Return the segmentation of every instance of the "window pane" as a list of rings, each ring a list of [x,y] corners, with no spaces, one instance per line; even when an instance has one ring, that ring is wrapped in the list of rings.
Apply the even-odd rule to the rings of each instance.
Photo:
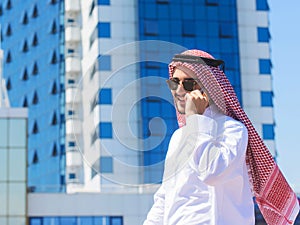
[[[26,124],[26,120],[24,119],[10,119],[9,122],[9,143],[10,147],[26,147],[26,135],[27,131]]]
[[[40,218],[30,218],[29,223],[29,225],[42,225],[42,219]]]
[[[112,157],[100,157],[100,172],[103,173],[112,173],[113,171],[113,161]]]
[[[0,147],[7,147],[8,145],[8,139],[7,135],[8,131],[8,120],[6,119],[0,119]]]
[[[42,225],[60,225],[59,218],[60,217],[43,217],[43,221]]]
[[[100,122],[99,126],[100,132],[99,131],[100,135],[100,138],[112,138],[112,123],[110,122]]]
[[[7,219],[4,217],[0,217],[0,224],[4,224],[2,225],[7,224],[8,224]]]
[[[105,217],[101,217],[103,216],[99,217],[94,217],[94,225],[102,225],[106,224],[106,222]]]
[[[110,5],[110,0],[98,0],[98,5]]]
[[[268,11],[269,9],[268,3],[267,0],[256,0],[256,9],[259,10],[264,10]]]
[[[274,130],[274,125],[272,124],[263,124],[263,139],[266,140],[274,140],[274,135],[275,137]]]
[[[111,34],[111,30],[110,23],[108,22],[101,22],[99,23],[98,24],[98,37],[106,38],[110,38]]]
[[[68,141],[68,146],[71,147],[75,147],[76,143],[72,141],[70,141],[69,143]]]
[[[110,225],[123,225],[122,217],[111,217],[110,220]]]
[[[0,208],[0,216],[6,216],[7,214],[7,184],[5,183],[0,183],[0,203],[1,201]],[[1,222],[0,224],[2,224]],[[4,222],[3,224],[5,224]]]
[[[8,220],[10,225],[12,224],[13,225],[25,225],[26,223],[26,221],[25,216],[23,217],[9,217],[9,218]]]
[[[144,21],[144,34],[150,36],[156,36],[158,33],[158,24],[156,20],[148,20]]]
[[[79,218],[78,219],[78,225],[94,225],[93,220],[94,220],[93,217],[81,217]]]
[[[192,20],[184,20],[182,26],[183,26],[182,28],[183,36],[193,36],[191,37],[195,36],[195,31],[196,33],[195,26],[195,22]]]
[[[214,37],[214,38],[218,37],[219,39],[218,35],[219,29],[219,23],[217,22],[208,22],[207,26],[208,24],[207,30],[208,28],[208,33],[207,33],[209,37]]]
[[[7,166],[8,168],[7,161],[7,150],[5,149],[0,149],[0,182],[6,181],[8,180],[7,173]]]
[[[9,214],[14,215],[24,216],[25,215],[26,207],[26,200],[25,202],[26,196],[26,184],[24,183],[10,183],[8,187],[9,189],[8,199],[9,201]]]
[[[9,180],[12,181],[26,181],[26,150],[24,149],[10,149],[9,153]]]
[[[76,218],[74,217],[60,217],[60,223],[58,224],[63,225],[77,225],[76,220]]]
[[[111,88],[102,88],[99,93],[99,103],[102,104],[112,104],[112,92]]]
[[[259,59],[259,70],[260,74],[271,74],[271,70],[272,66],[271,61],[270,59]]]
[[[74,173],[69,173],[69,179],[76,179],[76,174]]]
[[[99,70],[102,71],[110,71],[111,69],[111,56],[109,55],[102,55],[98,57],[98,62]]]
[[[259,27],[257,28],[258,36],[258,41],[261,42],[269,42],[270,36],[269,29],[266,27]]]
[[[234,36],[234,28],[233,24],[229,23],[223,23],[221,24],[220,25],[220,34],[219,32],[220,37],[225,38],[229,38]]]
[[[273,100],[272,102],[273,96],[273,92],[271,91],[262,91],[261,94],[261,106],[266,107],[270,106],[271,108],[273,105]]]

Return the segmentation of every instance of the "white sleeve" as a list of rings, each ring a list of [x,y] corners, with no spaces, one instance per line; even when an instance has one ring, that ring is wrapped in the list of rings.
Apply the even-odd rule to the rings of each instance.
[[[165,197],[165,190],[162,184],[161,186],[157,191],[154,196],[154,203],[148,214],[146,219],[143,224],[144,225],[163,225],[164,215]]]
[[[199,174],[199,178],[204,182],[210,185],[213,185],[217,182],[231,177],[236,172],[235,168],[242,168],[243,162],[244,164],[248,140],[248,133],[246,127],[240,122],[227,117],[221,118],[221,120],[217,120],[201,115],[192,115],[187,118],[185,141],[187,143],[192,143],[192,149],[190,149],[192,156],[192,161]]]

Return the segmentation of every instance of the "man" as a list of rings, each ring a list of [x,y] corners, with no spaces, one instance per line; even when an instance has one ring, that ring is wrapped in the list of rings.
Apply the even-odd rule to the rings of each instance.
[[[255,221],[254,217],[253,194],[256,199],[268,225],[292,224],[299,210],[297,198],[282,175],[268,150],[261,140],[247,116],[241,108],[231,85],[223,72],[219,67],[224,63],[220,60],[216,60],[208,53],[198,50],[188,50],[174,57],[169,66],[170,78],[167,82],[173,96],[180,128],[174,132],[170,141],[168,152],[166,157],[163,183],[154,196],[154,203],[143,225],[253,225]]]

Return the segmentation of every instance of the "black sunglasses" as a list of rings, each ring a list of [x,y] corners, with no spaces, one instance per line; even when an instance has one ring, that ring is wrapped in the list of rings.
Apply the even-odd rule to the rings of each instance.
[[[172,90],[177,90],[178,86],[180,83],[181,82],[183,86],[184,90],[188,91],[192,91],[194,90],[197,83],[197,81],[195,79],[191,78],[187,78],[181,81],[177,78],[169,78],[171,79],[167,80],[166,81],[171,91]]]

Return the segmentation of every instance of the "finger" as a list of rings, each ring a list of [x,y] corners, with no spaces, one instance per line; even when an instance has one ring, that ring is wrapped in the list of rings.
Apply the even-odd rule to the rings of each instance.
[[[185,98],[185,100],[191,99],[191,97],[192,97],[190,93],[186,93]]]
[[[199,91],[201,90],[195,89],[197,90],[193,90],[193,91],[189,93],[194,94],[196,94],[200,96],[203,94]]]
[[[199,91],[201,90],[195,90],[190,93],[195,99],[203,99],[204,98],[203,94]]]
[[[206,101],[209,102],[209,98],[207,94],[205,92],[202,94]]]

